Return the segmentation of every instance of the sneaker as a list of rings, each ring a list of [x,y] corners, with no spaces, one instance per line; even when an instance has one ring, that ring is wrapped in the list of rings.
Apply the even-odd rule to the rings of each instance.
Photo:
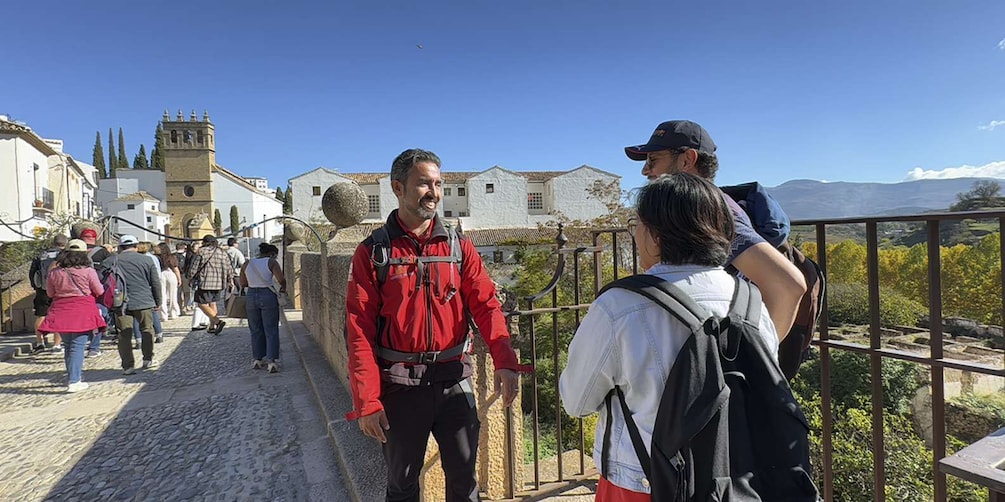
[[[219,320],[215,326],[215,330],[212,332],[217,335],[221,334],[226,324],[223,320]]]
[[[140,349],[140,343],[138,342],[134,342],[133,347],[133,349]]]
[[[136,369],[133,367],[129,367],[131,368],[124,369],[122,372],[123,375],[132,375],[136,373]]]
[[[264,359],[255,359],[257,360],[253,360],[252,370],[253,369],[261,369],[266,367],[266,363]]]
[[[145,369],[154,369],[158,367],[160,363],[156,360],[144,360],[142,364],[142,368]]]
[[[278,373],[279,369],[278,365],[274,362],[270,362],[269,364],[268,362],[268,368],[267,368],[269,373]]]
[[[100,356],[103,352],[100,350],[87,350],[89,351],[85,354],[85,358],[91,358]]]
[[[67,390],[68,393],[73,393],[81,391],[87,389],[89,386],[89,384],[83,381],[77,381],[79,382],[72,383],[68,385]]]
[[[44,344],[38,344],[38,343],[32,346],[32,353],[38,353],[44,351],[46,347],[45,346]]]
[[[163,334],[157,334],[155,337],[154,343],[162,343],[163,341]]]
[[[54,345],[51,349],[50,348],[51,352],[59,352],[63,349],[61,345],[57,344],[58,345]]]

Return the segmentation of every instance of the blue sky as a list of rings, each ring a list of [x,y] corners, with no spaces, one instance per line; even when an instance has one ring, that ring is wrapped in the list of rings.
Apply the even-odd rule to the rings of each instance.
[[[644,2],[574,1],[285,1],[61,2],[40,0],[5,4],[0,112],[29,125],[42,136],[64,139],[67,152],[89,162],[96,132],[123,127],[130,160],[143,142],[149,153],[156,124],[164,110],[209,111],[217,130],[217,162],[245,176],[266,176],[273,187],[320,165],[346,171],[387,171],[394,156],[409,146],[431,149],[442,157],[445,170],[481,171],[496,164],[512,170],[565,170],[587,164],[621,175],[625,189],[642,184],[641,165],[624,157],[623,146],[645,142],[660,121],[685,117],[705,125],[720,148],[720,184],[758,180],[771,187],[792,179],[894,182],[917,178],[974,174],[1005,177],[1005,1],[770,1]]]

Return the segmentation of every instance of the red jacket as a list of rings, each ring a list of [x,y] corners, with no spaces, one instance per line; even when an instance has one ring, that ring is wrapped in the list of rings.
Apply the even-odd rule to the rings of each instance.
[[[416,264],[391,265],[384,283],[378,286],[376,269],[371,260],[372,239],[368,238],[358,246],[354,254],[346,298],[346,319],[349,380],[355,410],[345,416],[350,420],[381,411],[381,381],[419,385],[432,381],[464,378],[471,373],[466,357],[432,364],[392,363],[378,359],[374,348],[378,343],[378,315],[386,318],[384,329],[379,338],[379,345],[401,352],[425,352],[446,350],[465,342],[469,332],[464,311],[466,307],[488,346],[496,369],[521,369],[512,347],[494,285],[485,270],[480,256],[470,241],[462,237],[459,241],[463,259],[458,272],[458,263],[425,263],[425,279],[418,277]],[[387,220],[391,257],[428,256],[451,256],[447,232],[436,217],[425,236],[420,237],[403,230],[394,210]]]

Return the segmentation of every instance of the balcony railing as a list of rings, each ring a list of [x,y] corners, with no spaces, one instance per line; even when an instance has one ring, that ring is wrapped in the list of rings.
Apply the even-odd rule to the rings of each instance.
[[[857,343],[832,336],[826,299],[822,311],[818,338],[814,342],[819,352],[821,427],[815,433],[820,435],[821,462],[813,468],[822,473],[820,491],[826,500],[835,500],[833,463],[835,434],[832,365],[836,353],[843,351],[861,354],[869,359],[873,500],[886,501],[887,461],[884,427],[883,361],[904,361],[924,367],[931,396],[931,475],[934,500],[947,501],[947,476],[938,470],[938,461],[947,455],[946,394],[946,371],[974,376],[1005,377],[1002,352],[993,350],[998,364],[984,364],[956,357],[945,350],[943,316],[943,271],[940,232],[947,223],[968,220],[994,221],[992,232],[997,232],[997,262],[987,269],[970,270],[970,274],[997,274],[998,291],[1005,291],[1005,252],[1005,211],[986,211],[886,217],[867,217],[793,221],[794,230],[808,230],[817,249],[816,259],[826,275],[828,263],[828,245],[844,239],[828,239],[828,230],[856,227],[864,236],[868,309],[867,342]],[[556,249],[557,263],[552,280],[540,293],[524,299],[508,314],[518,320],[519,332],[514,334],[515,343],[524,348],[522,356],[538,369],[524,384],[525,435],[530,436],[528,446],[510,444],[508,455],[528,460],[527,485],[510,487],[514,497],[537,495],[597,475],[590,459],[583,420],[575,419],[570,431],[557,392],[563,350],[597,290],[608,280],[639,270],[632,240],[623,229],[594,229],[592,245],[568,249],[560,227]],[[881,321],[880,227],[889,223],[923,225],[927,250],[924,277],[916,278],[927,286],[928,324],[927,350],[921,352],[896,348],[883,341],[887,330]],[[992,318],[1005,319],[1005,298],[998,292]],[[580,277],[592,277],[592,292],[581,285]],[[551,395],[547,409],[542,397]]]

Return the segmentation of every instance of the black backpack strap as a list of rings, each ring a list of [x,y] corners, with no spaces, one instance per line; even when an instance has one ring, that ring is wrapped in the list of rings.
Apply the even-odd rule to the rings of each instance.
[[[705,320],[711,315],[706,310],[691,299],[689,295],[667,281],[655,276],[646,274],[639,274],[620,279],[608,284],[598,293],[598,297],[608,290],[616,288],[629,290],[648,298],[671,314],[691,330],[692,334],[703,332]],[[607,475],[609,471],[609,455],[612,418],[611,403],[614,394],[618,397],[624,419],[641,467],[647,479],[651,479],[651,458],[643,441],[637,425],[628,406],[623,392],[618,385],[605,398],[607,410],[607,420],[602,449],[602,474]]]

